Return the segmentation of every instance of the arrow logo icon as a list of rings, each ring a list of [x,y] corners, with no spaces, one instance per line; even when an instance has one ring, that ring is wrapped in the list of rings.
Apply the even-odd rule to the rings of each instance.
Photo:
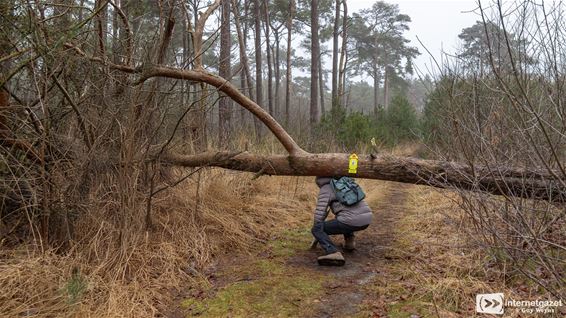
[[[499,306],[502,303],[495,299],[490,300],[488,299],[484,299],[485,301],[485,306],[483,306],[487,308],[491,307],[495,308]]]
[[[504,313],[503,302],[504,304],[503,298],[504,299],[503,293],[494,293],[492,294],[480,294],[476,295],[476,311],[479,313],[484,313],[501,315]]]

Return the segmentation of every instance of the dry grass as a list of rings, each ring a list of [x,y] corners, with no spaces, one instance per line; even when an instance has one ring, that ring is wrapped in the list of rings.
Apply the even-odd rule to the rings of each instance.
[[[109,172],[104,158],[91,158],[95,170],[89,195],[77,204],[82,208],[73,221],[74,233],[70,246],[60,249],[56,245],[47,250],[31,239],[9,247],[0,240],[0,246],[4,249],[0,257],[0,312],[2,316],[26,316],[43,317],[64,316],[93,317],[143,317],[167,314],[176,298],[188,293],[191,286],[209,285],[206,274],[212,261],[219,254],[236,251],[246,253],[270,239],[273,234],[291,228],[301,227],[311,222],[311,212],[317,190],[312,178],[286,177],[261,177],[255,180],[253,174],[215,169],[203,170],[178,185],[155,196],[152,203],[152,229],[146,230],[146,188],[142,185],[144,176],[140,167],[126,166]],[[269,136],[259,142],[250,140],[248,135],[240,134],[234,141],[233,148],[251,150],[260,153],[279,153],[283,150],[274,137]],[[62,173],[56,184],[63,185],[54,191],[61,202],[73,202],[74,198],[65,198],[63,188],[73,183]],[[171,173],[172,181],[188,172],[185,168]],[[64,205],[60,206],[61,214],[69,213]]]
[[[270,238],[271,233],[303,224],[310,220],[315,186],[310,178],[282,177],[262,177],[252,181],[253,174],[210,169],[170,190],[161,192],[154,200],[153,217],[154,228],[150,231],[121,231],[119,225],[110,221],[108,214],[115,213],[113,202],[101,202],[97,209],[92,209],[78,223],[76,236],[77,240],[69,252],[63,255],[50,251],[42,253],[32,246],[23,244],[16,250],[4,251],[0,259],[0,312],[7,317],[26,315],[36,317],[71,316],[89,317],[145,317],[166,314],[175,297],[193,286],[207,284],[206,277],[201,275],[216,255],[227,251],[247,251]],[[137,204],[138,210],[129,213],[131,226],[139,226],[145,214],[142,204]]]
[[[191,286],[208,286],[207,274],[211,263],[220,254],[232,252],[247,253],[289,228],[301,228],[310,223],[317,189],[311,177],[263,177],[253,180],[253,174],[209,168],[157,196],[153,200],[153,229],[144,231],[145,206],[144,198],[134,182],[121,185],[114,179],[103,180],[99,183],[113,185],[108,189],[101,187],[91,193],[91,206],[76,222],[75,240],[68,252],[43,251],[29,242],[0,252],[0,316],[66,317],[145,317],[165,315],[172,311],[171,305],[191,292]],[[465,214],[450,199],[458,198],[424,187],[412,187],[406,203],[407,211],[395,232],[399,240],[389,254],[399,262],[394,269],[394,277],[403,277],[403,281],[388,280],[387,292],[413,296],[434,315],[437,309],[441,317],[471,314],[475,293],[504,291],[507,295],[516,295],[513,286],[508,286],[499,268],[487,265],[486,253],[470,245],[465,235],[470,223]],[[373,195],[383,193],[374,182],[360,180],[361,185]],[[398,156],[418,152],[418,145],[408,145],[392,152]],[[261,144],[263,153],[278,152],[274,140],[267,140]],[[180,170],[172,173],[176,178],[187,171]],[[244,150],[246,141],[242,139],[240,147]]]
[[[403,191],[405,194],[395,218],[395,226],[392,230],[394,239],[384,257],[386,261],[374,283],[366,287],[372,296],[367,300],[364,309],[371,313],[373,308],[383,308],[389,317],[405,317],[417,313],[426,317],[469,317],[475,314],[475,294],[483,292],[508,292],[500,281],[490,279],[489,275],[482,270],[482,252],[469,247],[461,228],[467,224],[460,222],[463,214],[452,201],[457,196],[452,194],[421,186],[406,186]]]
[[[421,187],[415,187],[415,191],[411,192],[407,199],[407,213],[399,223],[397,249],[393,253],[402,260],[397,268],[398,274],[410,282],[408,287],[414,296],[435,311],[438,310],[442,317],[453,316],[455,312],[460,315],[468,315],[474,312],[474,302],[476,293],[494,290],[500,291],[497,283],[491,286],[486,284],[486,274],[477,271],[481,268],[481,251],[469,249],[460,228],[466,224],[457,222],[459,212],[448,198],[435,190]]]
[[[387,285],[387,293],[399,301],[390,302],[390,308],[393,313],[404,306],[423,308],[428,316],[445,317],[475,317],[475,296],[479,293],[488,293],[503,292],[506,299],[529,300],[554,298],[531,286],[527,288],[522,281],[509,281],[506,270],[492,260],[490,251],[477,246],[474,239],[469,236],[472,234],[469,217],[457,204],[458,194],[424,187],[411,187],[406,203],[406,214],[397,222],[398,226],[395,230],[397,239],[392,250],[388,253],[388,257],[396,260],[396,264],[392,269],[391,281]],[[506,317],[521,317],[519,310],[509,309],[505,313]],[[555,313],[557,317],[564,313]]]

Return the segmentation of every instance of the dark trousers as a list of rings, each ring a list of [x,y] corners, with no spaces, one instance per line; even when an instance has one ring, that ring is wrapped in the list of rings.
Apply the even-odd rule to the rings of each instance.
[[[318,241],[322,248],[325,250],[326,254],[330,254],[338,251],[336,247],[330,239],[329,235],[334,235],[343,234],[345,239],[354,236],[354,232],[366,229],[369,225],[359,226],[352,226],[342,223],[335,219],[323,222],[315,223],[311,231],[313,235]]]

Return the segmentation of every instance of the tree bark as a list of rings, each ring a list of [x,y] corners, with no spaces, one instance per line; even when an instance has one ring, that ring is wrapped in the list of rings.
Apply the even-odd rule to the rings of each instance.
[[[189,29],[190,19],[187,10],[183,10],[182,20],[183,26],[182,36],[183,54],[183,60],[181,64],[184,69],[188,66],[190,58],[190,45],[189,47],[190,40],[190,36]],[[188,82],[183,82],[182,86],[181,103],[184,106],[190,104],[191,92],[191,87]],[[185,124],[182,130],[183,134],[182,138],[186,140],[188,137],[188,124],[187,126],[188,119],[186,115],[184,119]]]
[[[273,91],[273,64],[271,52],[270,31],[270,26],[268,6],[269,1],[265,0],[263,3],[264,15],[264,21],[266,44],[266,55],[268,70],[268,105],[269,113],[273,116],[275,116],[274,110]]]
[[[220,51],[219,76],[228,79],[231,77],[231,51],[230,16],[230,5],[231,0],[222,0],[222,24],[221,28]],[[225,146],[230,136],[231,128],[231,116],[232,100],[224,94],[223,95],[219,102],[219,140],[221,146]]]
[[[118,42],[119,44],[118,37],[118,31],[119,27],[118,20],[118,13],[116,9],[120,4],[120,0],[116,0],[115,2],[115,6],[112,12],[112,54],[114,63],[120,63],[118,52],[119,54]]]
[[[98,55],[103,56],[105,55],[106,48],[107,30],[107,21],[108,17],[107,8],[101,10],[101,6],[105,6],[108,4],[101,0],[95,0],[95,6],[96,10],[100,10],[98,14],[96,18],[96,23],[95,21],[97,32],[97,38],[96,36],[97,43],[95,51]]]
[[[373,75],[373,87],[374,93],[373,91],[374,103],[374,108],[377,109],[379,108],[379,101],[378,97],[379,87],[379,73],[378,68],[374,59],[373,71],[372,69]]]
[[[383,101],[383,105],[384,109],[387,109],[388,108],[389,100],[389,95],[388,97],[389,91],[389,86],[388,71],[387,67],[385,67],[384,74],[384,82]]]
[[[320,57],[318,61],[319,79],[319,84],[320,104],[320,113],[321,117],[326,111],[324,99],[324,81],[322,64],[321,60],[323,59]]]
[[[8,115],[11,111],[9,101],[10,95],[7,89],[7,83],[0,86],[0,142],[3,143],[13,138],[8,138],[11,132],[9,126]],[[9,55],[11,50],[10,45],[10,36],[5,32],[0,32],[0,57],[4,57]],[[12,3],[5,1],[7,2],[0,2],[0,14],[5,20],[9,21],[9,19],[12,15]],[[9,59],[0,62],[0,75],[1,80],[4,80],[4,76],[9,73],[10,66]]]
[[[256,72],[256,102],[259,106],[263,104],[263,96],[262,73],[262,65],[261,42],[261,19],[260,4],[259,0],[254,0],[254,6],[255,28],[255,50]],[[254,119],[256,130],[256,135],[258,138],[261,134],[261,128],[260,124],[257,119]]]
[[[286,87],[285,110],[285,125],[287,128],[289,124],[290,110],[290,98],[291,78],[292,74],[291,69],[291,56],[292,48],[291,50],[292,28],[292,21],[294,16],[295,4],[295,0],[289,0],[289,15],[287,21],[287,32],[288,30],[287,39],[287,45],[286,68]]]
[[[319,42],[319,36],[318,34],[319,30],[318,21],[319,17],[318,12],[318,0],[311,0],[311,84],[310,107],[310,128],[318,122],[319,113],[318,112],[318,87],[319,73],[318,69],[320,53]]]
[[[333,40],[332,63],[332,81],[331,96],[332,104],[331,108],[334,110],[338,103],[338,44],[339,30],[340,8],[340,4],[341,6],[340,0],[335,0],[335,15],[333,31]]]
[[[275,44],[274,60],[275,72],[275,91],[274,102],[275,118],[280,120],[281,116],[280,101],[281,72],[280,67],[280,37],[279,32],[282,25],[281,23],[278,28],[271,28],[274,30]]]
[[[240,15],[237,3],[233,0],[232,4],[232,8],[233,12],[235,25],[237,33],[239,48],[240,62],[242,65],[243,71],[241,74],[241,86],[243,91],[246,92],[247,90],[248,97],[252,99],[254,98],[253,90],[253,86],[250,68],[248,58],[246,51],[247,43],[245,33],[246,35],[246,31],[242,32],[242,29],[240,21]],[[240,112],[240,116],[241,122],[242,127],[246,126],[245,120],[246,122],[245,110],[243,107]],[[247,3],[246,1],[244,11],[245,9],[244,16],[247,12]]]
[[[259,175],[327,176],[348,176],[431,186],[439,188],[455,188],[493,194],[542,200],[554,202],[566,202],[566,187],[563,181],[557,179],[547,172],[508,168],[497,169],[477,168],[473,169],[469,166],[451,162],[389,156],[359,156],[358,170],[356,174],[348,174],[349,154],[335,153],[313,154],[304,154],[295,156],[279,155],[262,156],[245,152],[208,152],[190,156],[175,154],[167,154],[161,158],[167,163],[186,167],[207,166],[212,166],[235,170],[253,172]]]
[[[340,54],[339,70],[338,79],[338,90],[337,95],[338,101],[336,102],[340,105],[345,105],[344,101],[345,85],[346,80],[345,77],[346,65],[347,43],[347,21],[348,23],[347,14],[347,5],[346,0],[342,0],[343,7],[342,32],[342,44]]]

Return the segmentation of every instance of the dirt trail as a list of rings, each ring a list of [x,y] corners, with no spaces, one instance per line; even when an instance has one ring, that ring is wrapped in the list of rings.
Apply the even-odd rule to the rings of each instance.
[[[350,317],[356,315],[366,297],[363,286],[372,283],[386,282],[390,274],[387,269],[395,260],[387,253],[396,239],[395,234],[396,223],[403,214],[405,200],[409,186],[403,184],[391,183],[385,189],[380,187],[375,190],[366,187],[367,201],[374,212],[374,220],[370,227],[356,236],[357,249],[351,253],[345,253],[346,265],[342,267],[326,267],[316,266],[316,258],[320,251],[306,251],[295,256],[290,261],[290,265],[310,266],[327,275],[328,279],[324,284],[325,295],[321,299],[321,303],[317,317]],[[385,315],[385,308],[373,308],[374,314]],[[333,240],[339,245],[343,244],[343,238],[334,237]],[[385,194],[380,192],[385,190]]]
[[[398,239],[396,235],[397,222],[405,215],[405,201],[412,186],[402,184],[367,181],[363,186],[366,193],[366,201],[374,212],[374,220],[369,228],[357,234],[356,239],[357,249],[351,253],[345,253],[346,265],[341,267],[323,267],[317,265],[316,258],[322,254],[322,250],[308,250],[308,242],[313,239],[306,225],[303,229],[292,229],[273,238],[265,248],[252,255],[229,255],[220,258],[211,271],[209,279],[213,284],[212,288],[203,289],[197,296],[185,300],[174,317],[190,316],[213,317],[223,316],[232,317],[254,316],[263,317],[290,317],[294,316],[317,317],[386,317],[389,299],[375,299],[376,295],[371,288],[384,286],[397,279],[392,270],[398,261],[391,251]],[[332,237],[339,248],[343,245],[343,237]]]

